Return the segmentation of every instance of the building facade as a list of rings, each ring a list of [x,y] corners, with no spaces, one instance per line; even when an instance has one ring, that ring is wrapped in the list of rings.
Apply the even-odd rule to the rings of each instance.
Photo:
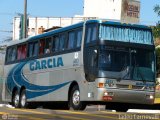
[[[84,17],[96,17],[104,19],[108,19],[115,20],[123,22],[132,23],[137,23],[139,22],[140,14],[140,0],[84,0]]]

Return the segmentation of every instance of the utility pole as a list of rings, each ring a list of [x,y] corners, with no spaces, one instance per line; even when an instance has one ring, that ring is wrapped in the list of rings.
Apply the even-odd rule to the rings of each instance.
[[[27,38],[27,0],[24,0],[24,17],[23,17],[24,19],[23,22],[24,20],[23,25],[23,38]]]

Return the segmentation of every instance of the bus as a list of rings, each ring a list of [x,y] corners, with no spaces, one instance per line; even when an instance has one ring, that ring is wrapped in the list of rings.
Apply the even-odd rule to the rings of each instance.
[[[14,107],[19,108],[25,108],[30,104],[35,103],[53,103],[53,107],[57,102],[66,103],[66,109],[80,110],[84,110],[88,104],[101,104],[106,105],[106,109],[114,109],[118,111],[125,111],[135,104],[142,105],[151,105],[160,103],[159,98],[155,98],[156,73],[155,56],[155,48],[152,35],[152,30],[148,27],[143,25],[129,24],[104,20],[89,20],[58,29],[22,40],[17,41],[8,45],[6,53],[4,69],[4,74],[3,95],[2,93],[3,100],[13,104]]]

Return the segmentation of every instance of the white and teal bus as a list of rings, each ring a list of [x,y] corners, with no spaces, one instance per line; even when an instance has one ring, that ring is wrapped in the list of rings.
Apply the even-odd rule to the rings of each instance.
[[[156,80],[155,77],[155,49],[151,29],[146,26],[130,24],[100,20],[90,20],[83,22],[66,27],[58,29],[52,31],[10,44],[7,48],[4,69],[3,99],[4,101],[11,102],[14,106],[23,108],[32,103],[51,103],[56,104],[56,102],[64,102],[68,104],[67,107],[76,110],[81,110],[85,109],[86,105],[93,104],[105,104],[106,108],[115,109],[121,111],[125,111],[134,104],[147,105],[151,105],[156,103],[160,103],[159,98],[156,98],[155,91]]]

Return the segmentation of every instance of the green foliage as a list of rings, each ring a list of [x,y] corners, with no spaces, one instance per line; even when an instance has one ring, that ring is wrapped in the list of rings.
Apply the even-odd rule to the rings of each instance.
[[[160,47],[157,47],[156,50],[157,62],[157,71],[160,75]]]
[[[156,24],[158,25],[152,28],[153,32],[153,36],[156,38],[159,38],[160,36],[160,24]]]
[[[156,38],[160,38],[160,20],[156,26],[152,28],[154,37]],[[155,14],[156,12],[157,14],[160,18],[160,5],[156,4],[158,5],[155,5],[153,11],[154,9]]]
[[[159,17],[160,15],[160,6],[159,5],[155,5],[154,10],[154,12],[158,14]]]

